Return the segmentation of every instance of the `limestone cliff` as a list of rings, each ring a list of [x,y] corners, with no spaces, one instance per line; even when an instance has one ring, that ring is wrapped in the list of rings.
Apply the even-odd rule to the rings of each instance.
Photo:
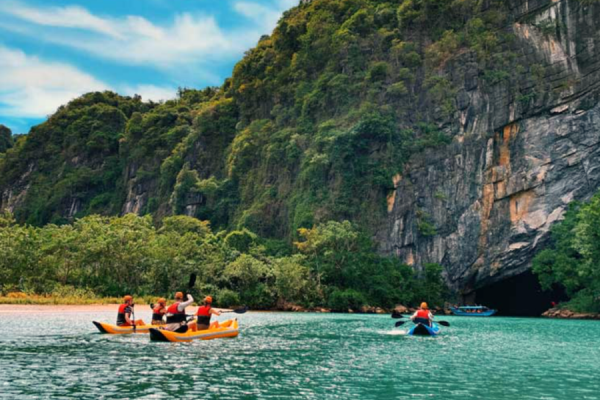
[[[447,2],[432,0],[308,0],[286,13],[271,36],[265,36],[249,51],[222,87],[181,91],[179,98],[161,105],[107,93],[88,94],[61,109],[0,157],[0,206],[15,212],[19,221],[41,225],[49,222],[64,223],[86,214],[147,213],[158,219],[167,214],[185,214],[209,221],[215,229],[247,228],[262,236],[292,243],[296,229],[331,220],[351,219],[375,235],[382,253],[394,255],[418,269],[429,261],[442,264],[450,287],[464,295],[527,270],[535,252],[545,245],[551,225],[560,219],[570,201],[588,199],[600,187],[600,2],[589,0],[492,0]]]
[[[453,144],[443,151],[433,152],[411,162],[405,173],[395,179],[396,190],[388,198],[388,218],[379,234],[382,250],[400,257],[408,263],[419,266],[426,262],[439,262],[445,267],[446,278],[452,288],[466,295],[476,289],[520,273],[529,268],[532,257],[548,238],[549,229],[563,214],[570,201],[588,199],[600,187],[600,108],[598,104],[600,79],[600,6],[573,0],[551,1],[511,1],[515,21],[509,26],[517,40],[506,47],[506,51],[517,55],[519,64],[529,67],[529,73],[511,71],[526,90],[517,95],[511,90],[510,80],[485,88],[470,69],[468,55],[456,58],[445,70],[458,87],[456,123],[445,129],[456,133]],[[424,219],[435,227],[436,235],[426,236],[418,228]],[[531,71],[532,65],[543,72],[537,79]],[[552,27],[544,32],[540,27]]]

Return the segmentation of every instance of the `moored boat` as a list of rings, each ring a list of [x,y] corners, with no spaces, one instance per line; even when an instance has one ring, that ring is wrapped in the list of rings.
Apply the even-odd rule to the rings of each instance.
[[[220,322],[218,327],[205,330],[195,331],[189,330],[184,333],[178,333],[161,329],[154,327],[150,328],[150,339],[153,341],[181,342],[190,342],[194,340],[208,340],[222,338],[230,338],[237,337],[239,333],[239,325],[237,319],[231,319],[226,321]]]
[[[98,329],[101,333],[108,334],[131,334],[136,333],[141,334],[145,334],[149,333],[150,328],[157,327],[153,325],[139,325],[134,328],[133,326],[120,326],[103,322],[92,321],[93,323]]]
[[[435,336],[439,334],[440,330],[439,326],[434,322],[431,326],[421,323],[416,324],[408,331],[408,335],[419,336]]]
[[[455,315],[460,316],[472,316],[485,317],[494,315],[498,311],[494,309],[489,309],[488,307],[482,306],[461,306],[459,307],[450,307],[451,312]]]

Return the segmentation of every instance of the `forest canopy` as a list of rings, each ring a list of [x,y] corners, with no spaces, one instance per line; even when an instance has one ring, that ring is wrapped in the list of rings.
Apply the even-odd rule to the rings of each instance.
[[[142,217],[131,214],[120,217],[89,216],[66,225],[47,225],[41,228],[28,225],[18,225],[11,214],[0,215],[0,279],[3,294],[15,291],[37,294],[65,293],[71,288],[85,291],[91,296],[121,296],[125,294],[148,295],[171,297],[175,291],[183,290],[191,273],[196,273],[198,293],[212,295],[219,306],[247,305],[259,309],[284,308],[289,304],[311,307],[327,307],[337,311],[359,310],[364,306],[392,307],[397,304],[413,305],[425,300],[434,305],[442,305],[445,285],[441,282],[441,267],[427,264],[421,277],[409,266],[401,264],[397,259],[378,256],[369,237],[350,222],[330,222],[299,232],[300,239],[292,249],[284,244],[262,239],[248,230],[214,233],[207,222],[184,216],[167,217],[156,227],[149,216]]]

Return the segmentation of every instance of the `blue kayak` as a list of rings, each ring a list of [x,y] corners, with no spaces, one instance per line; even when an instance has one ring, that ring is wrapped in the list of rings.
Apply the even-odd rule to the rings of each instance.
[[[427,325],[421,323],[417,323],[419,324],[415,324],[408,332],[408,335],[429,336],[435,336],[439,334],[440,330],[439,326],[435,323],[434,324],[433,322],[431,327]]]

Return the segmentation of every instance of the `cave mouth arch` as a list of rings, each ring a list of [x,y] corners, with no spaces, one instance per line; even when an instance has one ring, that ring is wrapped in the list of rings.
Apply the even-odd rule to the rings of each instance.
[[[516,316],[537,317],[547,310],[552,307],[552,302],[559,302],[569,300],[563,289],[558,288],[546,291],[542,290],[541,286],[537,278],[530,269],[520,274],[481,288],[475,291],[475,303],[499,310],[497,315],[506,316]]]

